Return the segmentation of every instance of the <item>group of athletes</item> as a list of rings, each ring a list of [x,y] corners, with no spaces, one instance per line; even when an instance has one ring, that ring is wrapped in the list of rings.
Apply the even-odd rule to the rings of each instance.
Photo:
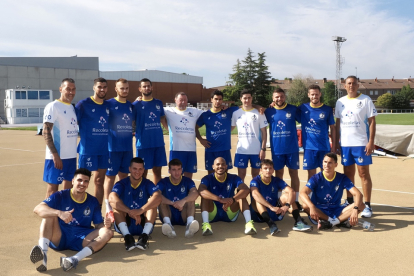
[[[272,236],[280,232],[275,222],[282,220],[287,211],[293,215],[295,231],[313,231],[300,215],[303,210],[320,231],[334,226],[350,228],[358,223],[358,215],[371,218],[372,210],[370,204],[372,184],[369,172],[374,144],[376,111],[370,97],[358,93],[357,77],[349,76],[344,83],[348,95],[338,99],[335,110],[336,126],[333,109],[321,102],[321,88],[315,84],[308,87],[310,102],[297,107],[286,103],[285,91],[278,87],[273,93],[273,101],[267,109],[252,105],[252,91],[241,90],[240,99],[243,106],[223,107],[223,92],[216,90],[211,95],[212,108],[206,112],[188,106],[187,94],[180,92],[175,95],[175,107],[163,107],[163,103],[152,96],[152,82],[145,78],[140,81],[139,91],[142,96],[132,103],[128,101],[129,85],[126,79],[118,79],[115,84],[116,97],[106,101],[107,81],[102,78],[95,79],[92,96],[78,102],[75,107],[71,103],[76,93],[75,81],[67,77],[60,85],[61,98],[45,106],[43,132],[46,143],[46,154],[43,180],[47,183],[46,199],[35,207],[34,212],[42,218],[39,242],[31,251],[30,258],[38,271],[47,271],[47,249],[78,251],[74,256],[60,258],[60,264],[65,272],[76,266],[80,260],[102,249],[113,236],[112,227],[123,236],[127,252],[136,248],[146,250],[157,216],[162,223],[162,233],[170,238],[177,237],[175,226],[180,225],[185,227],[184,237],[191,238],[199,231],[199,223],[195,218],[195,200],[201,196],[202,236],[213,235],[211,223],[218,221],[234,222],[242,212],[245,220],[245,234],[252,235],[257,233],[253,222],[266,222]],[[191,176],[197,171],[196,137],[205,148],[205,168],[208,172],[197,188]],[[308,171],[308,183],[300,190],[299,173],[299,150],[296,122],[301,123],[304,153],[303,169]],[[162,179],[161,170],[167,163],[162,126],[169,131],[170,149],[168,167],[169,176]],[[238,174],[227,173],[233,166],[231,154],[231,131],[237,127],[238,140],[234,162]],[[357,167],[365,199],[353,183]],[[271,160],[266,158],[267,126],[270,136]],[[246,171],[250,162],[252,179],[250,187],[245,184]],[[334,171],[338,165],[337,154],[341,155],[344,174]],[[282,179],[285,165],[289,171],[291,187]],[[91,181],[95,186],[95,196],[85,192]],[[135,128],[136,154],[133,158],[133,132]],[[347,189],[347,200],[341,205],[343,189]],[[199,130],[204,125],[206,130],[206,139],[201,136]],[[146,177],[151,168],[153,175],[153,182]],[[104,202],[107,212],[103,218],[101,211]],[[81,141],[77,145],[78,129]],[[58,191],[59,184],[63,184],[63,189]],[[75,163],[78,154],[78,170]],[[250,205],[246,199],[250,193]]]

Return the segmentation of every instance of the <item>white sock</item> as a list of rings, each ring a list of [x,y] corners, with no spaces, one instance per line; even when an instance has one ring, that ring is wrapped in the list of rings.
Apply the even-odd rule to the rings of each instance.
[[[78,259],[79,261],[93,254],[92,250],[87,246],[88,247],[85,247],[75,255],[73,257]]]
[[[334,226],[340,223],[339,219],[337,218],[334,219],[330,217],[329,216],[328,221]]]
[[[171,224],[171,221],[169,217],[164,217],[163,220],[163,222],[167,224]]]
[[[112,207],[110,206],[109,201],[108,199],[105,199],[105,204],[107,213],[109,211],[113,211]]]
[[[187,219],[187,225],[191,223],[193,220],[194,222],[194,217],[192,216],[188,216]]]
[[[294,200],[298,202],[299,200],[299,192],[296,192],[296,200]]]
[[[144,233],[148,235],[149,235],[152,230],[153,226],[153,224],[149,222],[147,222],[147,224],[146,222],[144,226],[143,233]]]
[[[42,250],[42,251],[46,252],[48,251],[49,243],[50,245],[50,240],[46,238],[39,238],[39,242],[38,243],[40,247]]]
[[[202,211],[202,217],[203,223],[208,222],[209,222],[209,215],[208,211]]]
[[[246,221],[246,223],[250,221],[251,219],[251,215],[250,210],[245,210],[243,213],[244,217]]]
[[[125,236],[129,234],[130,234],[128,227],[126,223],[127,222],[122,222],[118,224],[118,227],[124,237]]]

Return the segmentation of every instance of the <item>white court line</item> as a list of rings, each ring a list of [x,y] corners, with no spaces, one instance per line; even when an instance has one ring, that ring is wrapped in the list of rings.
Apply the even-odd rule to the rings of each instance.
[[[35,162],[33,163],[18,164],[5,165],[1,165],[0,167],[5,167],[14,166],[29,165],[43,163],[45,162]]]
[[[30,152],[40,152],[45,150],[39,150],[35,151],[31,150],[15,149],[11,148],[1,148],[0,146],[0,149],[9,150],[23,151]]]
[[[371,203],[371,204],[380,206],[384,206],[398,208],[412,210],[414,210],[414,208],[409,207],[405,207],[399,206],[391,205],[376,203]]]

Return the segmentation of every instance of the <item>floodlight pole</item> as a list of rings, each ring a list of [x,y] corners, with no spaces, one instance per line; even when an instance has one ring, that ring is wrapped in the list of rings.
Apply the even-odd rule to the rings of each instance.
[[[342,95],[341,90],[340,92],[341,84],[341,79],[342,61],[340,53],[340,50],[342,43],[346,41],[346,38],[337,36],[333,36],[332,39],[333,40],[335,44],[336,54],[336,95],[338,100]]]

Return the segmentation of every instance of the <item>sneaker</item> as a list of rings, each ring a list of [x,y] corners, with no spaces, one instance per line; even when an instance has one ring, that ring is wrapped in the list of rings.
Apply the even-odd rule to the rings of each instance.
[[[297,206],[299,211],[303,211],[302,205],[297,201],[295,201],[295,202]]]
[[[130,234],[128,234],[124,236],[125,246],[126,250],[129,251],[133,250],[136,246],[135,245],[135,241],[134,237]]]
[[[169,238],[174,238],[176,237],[176,233],[173,226],[169,223],[164,223],[162,226],[162,234],[168,237]]]
[[[186,225],[185,237],[188,238],[195,236],[193,235],[199,231],[199,224],[197,220],[193,220],[192,222]]]
[[[370,218],[372,215],[372,210],[369,206],[368,208],[368,205],[365,205],[365,207],[363,211],[361,213],[361,217],[368,218]]]
[[[250,221],[246,223],[245,228],[245,234],[248,235],[252,235],[257,234],[257,232],[254,226],[254,224],[253,220],[250,220]]]
[[[143,233],[139,238],[137,244],[136,242],[136,247],[142,250],[146,250],[148,248],[149,242],[148,243],[149,238],[148,234]]]
[[[318,221],[317,221],[311,218],[313,217],[309,216],[308,217],[309,219],[312,224],[317,225],[318,225]]]
[[[33,247],[30,253],[30,259],[33,264],[36,264],[36,262],[38,266],[36,268],[37,271],[42,272],[47,270],[47,257],[46,252],[43,251],[40,246],[37,245]],[[40,261],[42,261],[43,262],[39,263]]]
[[[270,234],[273,236],[279,233],[280,232],[282,231],[277,227],[276,223],[273,223],[269,226],[270,230]]]
[[[60,265],[65,272],[68,271],[73,268],[77,268],[76,267],[78,264],[79,260],[77,258],[71,257],[61,257],[60,260]]]
[[[343,227],[341,228],[345,228],[349,229],[352,228],[352,224],[351,226],[349,220],[347,220],[345,221],[340,223],[335,226],[339,228]]]
[[[340,206],[342,207],[344,207],[342,208],[349,206],[347,205],[351,205],[350,204],[346,198],[345,202]]]
[[[301,232],[312,231],[313,229],[313,227],[308,225],[302,220],[299,221],[295,223],[293,228],[291,228],[295,231],[299,231]]]
[[[329,221],[325,220],[319,220],[318,225],[318,230],[321,230],[332,229],[333,226]]]
[[[213,233],[210,223],[206,222],[202,223],[202,235],[205,236],[212,235]]]

